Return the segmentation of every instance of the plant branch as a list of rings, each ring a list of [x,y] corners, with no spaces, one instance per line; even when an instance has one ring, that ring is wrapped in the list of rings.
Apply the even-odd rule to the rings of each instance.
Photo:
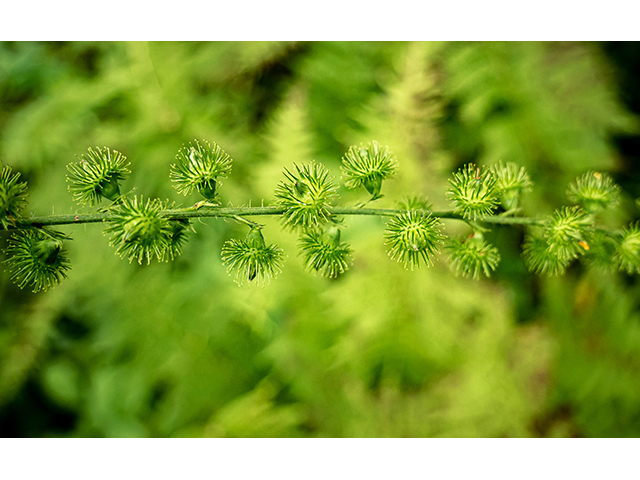
[[[165,210],[163,214],[172,220],[186,220],[192,218],[210,218],[214,217],[232,218],[252,216],[282,216],[288,208],[280,206],[254,207],[218,207],[204,206],[195,210],[191,207],[176,209]],[[108,212],[101,213],[81,214],[71,214],[24,217],[18,219],[15,226],[9,229],[17,229],[61,225],[109,222],[115,220],[115,214]],[[358,215],[381,216],[394,216],[407,211],[399,209],[390,209],[351,207],[337,207],[328,207],[329,213],[333,215]],[[496,215],[491,215],[477,220],[486,223],[512,225],[542,225],[542,219],[531,217],[507,217]],[[431,211],[423,210],[436,218],[447,219],[464,220],[462,215],[449,211]]]

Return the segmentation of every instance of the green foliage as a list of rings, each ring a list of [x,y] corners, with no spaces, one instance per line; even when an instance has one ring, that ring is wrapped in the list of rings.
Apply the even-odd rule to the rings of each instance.
[[[0,155],[10,178],[29,182],[29,205],[21,201],[14,214],[1,217],[0,241],[9,247],[20,221],[40,214],[86,217],[89,213],[72,207],[64,179],[68,162],[82,145],[112,145],[136,167],[117,182],[121,193],[134,192],[141,211],[149,199],[175,199],[177,188],[167,179],[176,152],[194,138],[215,139],[235,161],[222,190],[216,180],[215,197],[189,210],[198,234],[189,235],[192,225],[173,216],[158,219],[168,262],[129,266],[106,246],[102,220],[134,201],[133,193],[101,205],[94,223],[64,227],[74,240],[58,253],[72,260],[73,269],[57,288],[33,295],[13,285],[10,272],[0,276],[0,430],[7,436],[134,437],[237,436],[313,437],[637,437],[640,397],[636,387],[640,357],[637,280],[637,168],[610,138],[636,135],[637,120],[620,101],[616,74],[597,43],[483,42],[417,43],[392,42],[0,43]],[[408,272],[388,259],[383,220],[376,215],[335,214],[337,208],[364,210],[358,194],[333,181],[315,221],[285,229],[267,215],[261,232],[276,248],[289,253],[285,268],[252,279],[246,244],[235,252],[246,265],[229,272],[243,283],[266,283],[277,274],[268,288],[237,288],[220,259],[220,247],[238,243],[251,223],[233,217],[206,218],[222,205],[273,205],[274,190],[288,165],[284,183],[305,179],[291,164],[306,167],[315,158],[328,172],[327,178],[340,173],[341,160],[351,147],[377,139],[400,163],[391,181],[381,189],[375,209],[432,214],[444,253],[425,254],[435,267]],[[478,168],[496,181],[489,211],[440,217],[434,214],[448,211],[451,172],[463,166],[474,181]],[[594,211],[575,197],[567,208],[567,185],[581,174],[597,172],[620,181],[616,207]],[[350,269],[336,279],[323,274],[340,270],[339,248],[329,249],[336,233],[324,233],[338,227],[352,252],[343,258]],[[479,254],[486,247],[499,249],[500,261],[488,279]],[[454,265],[449,244],[459,242],[472,259]],[[482,277],[474,282],[452,275],[438,257],[447,257],[460,276]],[[564,272],[565,276],[533,276],[526,265],[543,273]],[[311,249],[300,247],[304,239],[318,237]],[[162,201],[164,212],[184,209]],[[428,263],[415,252],[414,265]],[[319,265],[319,275],[304,274]]]

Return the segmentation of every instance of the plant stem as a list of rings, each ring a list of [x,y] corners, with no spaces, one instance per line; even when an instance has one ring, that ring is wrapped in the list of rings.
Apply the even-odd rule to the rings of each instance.
[[[172,220],[184,220],[192,218],[223,217],[232,218],[251,216],[280,216],[286,211],[286,207],[277,206],[257,207],[218,207],[204,206],[195,210],[191,207],[179,209],[171,209],[164,212],[167,217]],[[114,215],[108,212],[103,213],[36,216],[25,218],[20,218],[12,229],[29,228],[60,225],[108,222],[114,220]],[[354,215],[393,216],[401,213],[406,210],[353,207],[337,207],[327,208],[332,215]],[[542,219],[530,217],[507,217],[496,215],[483,217],[477,221],[493,224],[526,225],[542,225]],[[431,215],[443,219],[464,220],[462,216],[451,211],[431,212]]]

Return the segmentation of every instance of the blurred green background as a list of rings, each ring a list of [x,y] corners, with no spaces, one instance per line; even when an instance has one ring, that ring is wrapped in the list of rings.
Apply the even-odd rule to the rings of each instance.
[[[264,288],[236,286],[220,262],[220,247],[225,240],[246,235],[246,227],[214,218],[195,223],[196,232],[176,262],[141,266],[120,260],[97,225],[67,227],[72,268],[67,280],[50,292],[36,294],[14,287],[7,272],[0,272],[0,432],[3,437],[262,437],[640,437],[640,283],[637,276],[593,270],[577,263],[562,277],[538,277],[527,272],[519,253],[524,231],[518,227],[495,228],[486,238],[501,248],[502,262],[492,279],[475,281],[453,277],[444,254],[434,267],[411,272],[388,258],[382,239],[383,219],[351,217],[342,237],[355,249],[353,268],[334,282],[305,271],[297,254],[297,237],[281,230],[277,219],[266,219],[265,239],[280,244],[288,255],[283,273]],[[543,215],[566,203],[566,184],[589,168],[610,172],[623,188],[623,205],[609,218],[612,226],[640,219],[635,199],[640,196],[639,78],[640,48],[636,43],[406,43],[402,42],[93,43],[0,43],[0,159],[29,183],[29,211],[39,214],[77,212],[65,184],[66,165],[91,147],[106,145],[125,154],[133,165],[123,189],[188,205],[199,199],[179,197],[168,182],[169,167],[179,147],[195,138],[218,142],[234,159],[233,171],[220,190],[224,205],[270,204],[284,166],[316,159],[338,176],[341,157],[350,145],[375,139],[391,148],[400,164],[398,176],[384,185],[380,206],[390,207],[407,195],[422,193],[439,209],[448,209],[445,194],[449,173],[466,163],[516,162],[527,167],[536,187],[523,204],[528,215]],[[342,203],[360,201],[363,195],[340,189]],[[467,234],[464,225],[447,221],[449,234]]]

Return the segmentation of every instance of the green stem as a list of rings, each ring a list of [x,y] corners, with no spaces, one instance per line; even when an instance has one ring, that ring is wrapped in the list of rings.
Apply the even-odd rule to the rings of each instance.
[[[259,207],[221,207],[203,206],[195,210],[191,207],[166,210],[165,215],[172,220],[185,220],[193,218],[222,217],[238,219],[238,217],[257,216],[280,216],[286,211],[286,207],[275,206]],[[107,211],[102,213],[37,216],[18,219],[14,228],[30,228],[48,226],[109,222],[114,220],[115,216]],[[406,210],[394,209],[368,208],[355,207],[336,207],[327,208],[332,215],[359,215],[382,216],[393,216],[401,213]],[[543,220],[531,217],[507,217],[496,215],[482,218],[479,222],[493,224],[516,225],[541,225]],[[438,218],[445,219],[465,220],[462,216],[451,211],[431,212],[425,211]]]

